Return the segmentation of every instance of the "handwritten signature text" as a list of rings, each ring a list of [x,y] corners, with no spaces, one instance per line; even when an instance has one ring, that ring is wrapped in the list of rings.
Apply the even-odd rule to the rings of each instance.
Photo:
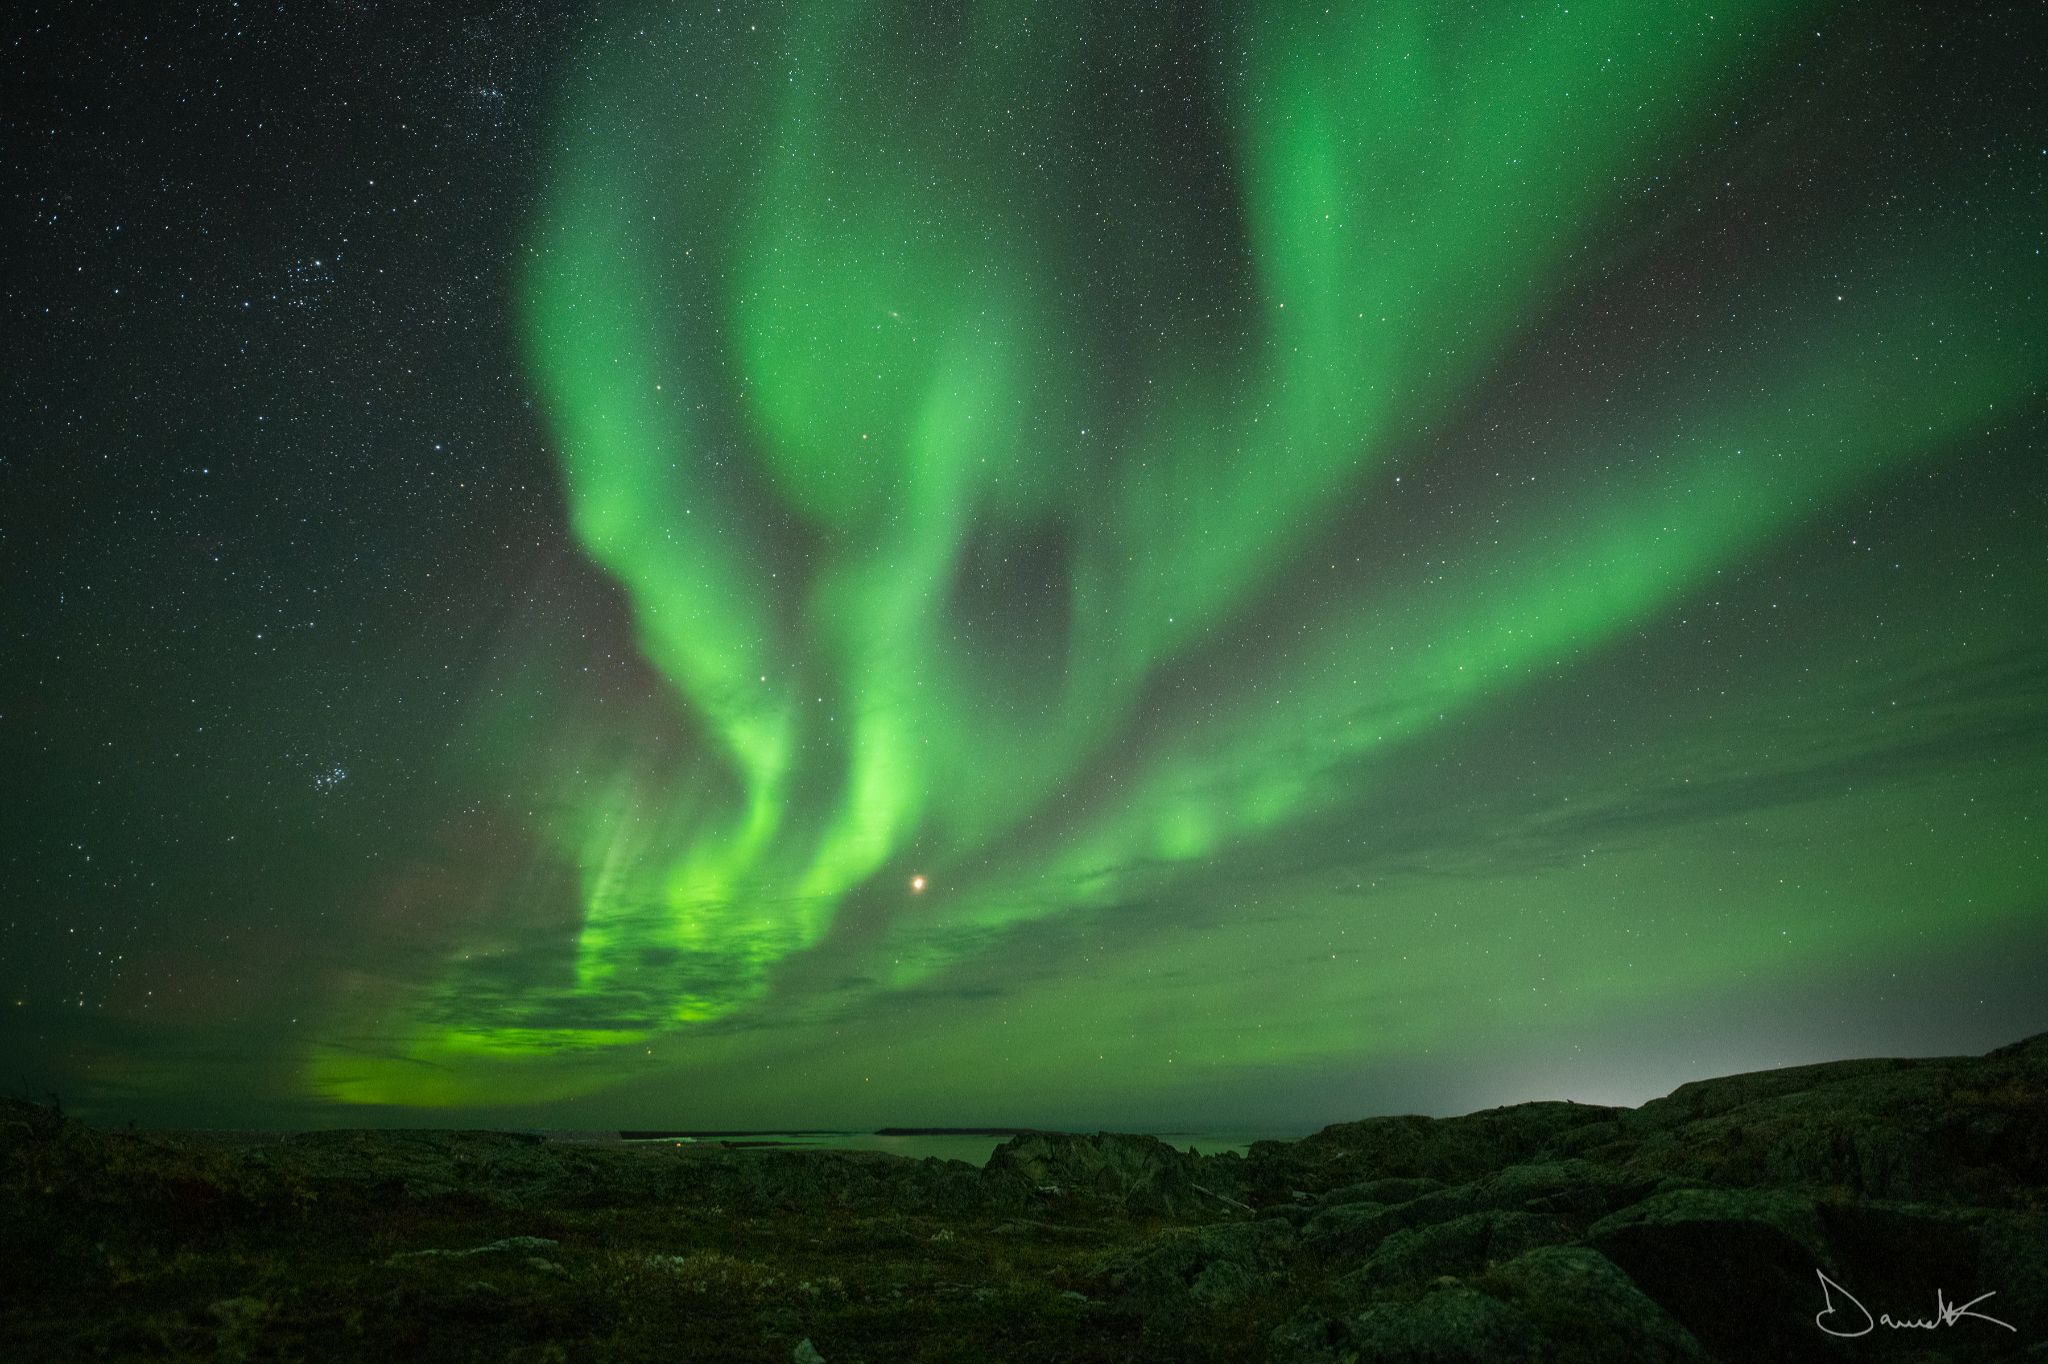
[[[1889,1313],[1874,1317],[1853,1295],[1818,1269],[1825,1305],[1815,1318],[1815,1323],[1823,1333],[1840,1338],[1854,1338],[1869,1334],[1878,1324],[1893,1329],[1917,1329],[1928,1330],[1955,1325],[1962,1318],[1969,1317],[2014,1331],[2015,1327],[1990,1315],[1970,1310],[1996,1293],[1988,1292],[1961,1304],[1948,1304],[1941,1289],[1936,1290],[1936,1311],[1934,1316],[1920,1319],[1894,1319]],[[1840,1324],[1831,1324],[1829,1318],[1840,1316]]]

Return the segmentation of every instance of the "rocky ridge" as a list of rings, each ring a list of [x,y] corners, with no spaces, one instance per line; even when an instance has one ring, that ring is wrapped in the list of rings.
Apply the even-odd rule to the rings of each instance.
[[[153,1357],[372,1357],[410,1313],[520,1308],[544,1326],[510,1337],[492,1358],[660,1358],[659,1341],[683,1339],[692,1358],[788,1358],[797,1341],[827,1360],[932,1358],[1611,1361],[2048,1359],[2048,1034],[1979,1057],[1845,1062],[1698,1081],[1637,1109],[1535,1102],[1453,1118],[1376,1117],[1239,1154],[1199,1155],[1142,1135],[1030,1133],[1006,1141],[982,1167],[849,1152],[581,1147],[508,1132],[302,1132],[231,1141],[96,1131],[26,1104],[0,1112],[0,1261],[15,1281],[48,1290],[43,1313],[12,1311],[4,1326],[41,1358],[103,1356],[135,1341],[104,1320],[67,1323],[63,1303],[127,1292],[154,1312]],[[261,1290],[217,1274],[218,1297],[177,1310],[180,1255],[242,1256],[267,1245],[274,1265]],[[333,1299],[352,1295],[361,1351],[319,1333]],[[674,1307],[669,1325],[632,1316],[619,1295]],[[427,1335],[411,1340],[415,1357],[437,1357]]]

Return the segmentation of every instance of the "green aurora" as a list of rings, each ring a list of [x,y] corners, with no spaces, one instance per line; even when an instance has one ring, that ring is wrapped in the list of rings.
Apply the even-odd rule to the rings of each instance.
[[[493,929],[411,984],[342,998],[304,1065],[309,1092],[355,1105],[492,1106],[673,1087],[709,1112],[1034,1116],[1133,1105],[1163,1112],[1232,1077],[1452,1052],[1494,1035],[1566,1039],[1730,986],[1794,990],[1824,968],[1883,974],[1964,937],[2009,932],[2040,914],[2038,655],[2026,652],[2048,598],[2038,576],[1968,610],[1847,546],[1851,518],[2037,414],[2048,352],[2038,195],[1943,197],[1915,235],[1871,230],[1856,202],[1719,271],[1584,367],[1542,338],[1595,314],[1699,204],[1672,201],[1673,163],[1731,126],[1812,37],[1813,17],[1786,3],[1456,10],[1420,3],[1143,9],[970,3],[915,25],[899,7],[835,0],[735,14],[676,4],[613,19],[586,42],[564,78],[519,287],[522,331],[581,547],[620,587],[679,740],[635,744],[630,717],[551,775],[532,835],[576,885],[577,927],[540,980],[492,976]],[[1819,542],[1796,599],[1776,601],[1772,565]],[[2023,555],[2027,524],[1972,532]]]

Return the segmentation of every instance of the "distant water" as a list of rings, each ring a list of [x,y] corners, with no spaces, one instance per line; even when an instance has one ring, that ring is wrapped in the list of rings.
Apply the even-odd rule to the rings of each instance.
[[[961,1161],[978,1167],[984,1165],[992,1152],[1010,1137],[991,1135],[934,1135],[884,1136],[871,1133],[791,1132],[762,1132],[724,1138],[698,1137],[695,1144],[715,1147],[723,1140],[735,1145],[814,1149],[875,1151],[917,1159],[931,1157]],[[1291,1131],[1160,1132],[1152,1134],[1179,1150],[1195,1149],[1205,1156],[1229,1151],[1243,1154],[1252,1142],[1262,1140],[1290,1140],[1307,1133]],[[646,1144],[659,1144],[664,1139],[650,1139]]]

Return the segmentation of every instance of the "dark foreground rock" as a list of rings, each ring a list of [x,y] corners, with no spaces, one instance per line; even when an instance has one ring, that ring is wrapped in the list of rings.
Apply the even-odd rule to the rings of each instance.
[[[514,1133],[435,1131],[214,1135],[100,1132],[28,1103],[0,1107],[0,1359],[832,1360],[1513,1361],[2048,1361],[2048,1036],[1974,1058],[1856,1061],[1695,1082],[1636,1110],[1541,1102],[1448,1119],[1378,1117],[1237,1155],[1201,1156],[1141,1135],[1022,1133],[982,1167],[845,1152],[571,1144]]]

